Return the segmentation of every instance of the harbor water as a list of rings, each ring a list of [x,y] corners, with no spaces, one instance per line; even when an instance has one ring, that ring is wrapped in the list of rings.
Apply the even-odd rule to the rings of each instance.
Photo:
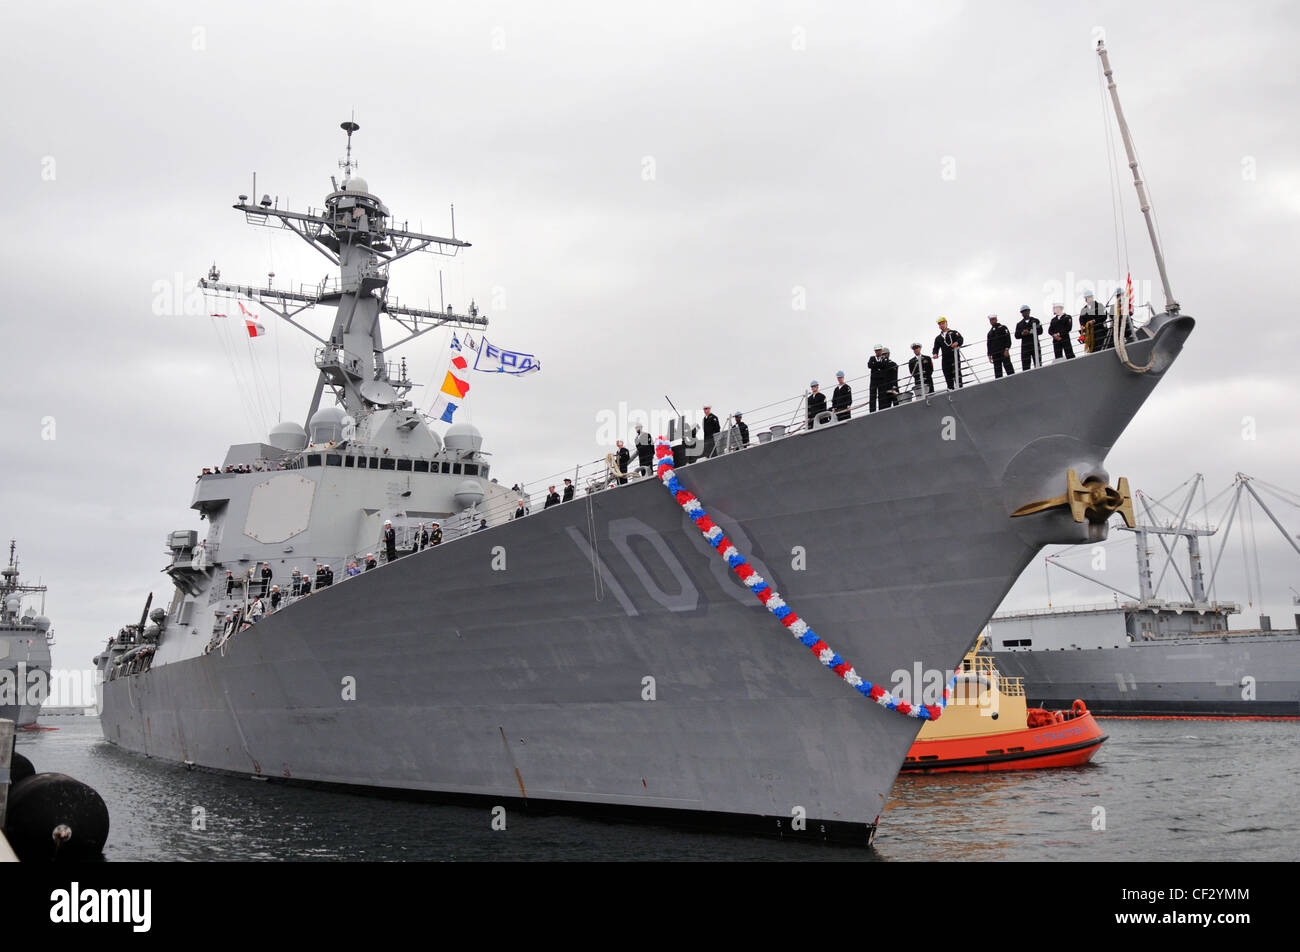
[[[42,772],[64,772],[97,788],[108,804],[112,823],[104,858],[109,861],[403,861],[663,860],[900,861],[929,859],[1049,861],[1294,861],[1300,858],[1300,807],[1292,791],[1292,771],[1300,721],[1101,720],[1110,738],[1087,766],[1034,771],[904,776],[896,780],[872,850],[693,831],[572,816],[536,816],[512,807],[505,812],[505,830],[493,828],[492,805],[456,806],[355,795],[198,771],[120,750],[104,741],[96,718],[51,717],[42,722],[57,729],[20,734],[16,747]]]

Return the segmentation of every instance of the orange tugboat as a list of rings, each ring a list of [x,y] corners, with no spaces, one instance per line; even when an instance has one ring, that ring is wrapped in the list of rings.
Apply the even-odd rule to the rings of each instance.
[[[938,721],[926,721],[901,768],[902,772],[925,773],[957,771],[974,772],[1068,766],[1087,763],[1107,738],[1081,700],[1075,700],[1069,711],[1053,711],[1027,707],[1022,678],[1001,677],[990,655],[980,653],[985,641],[983,635],[963,661],[962,669],[956,678],[952,700]]]

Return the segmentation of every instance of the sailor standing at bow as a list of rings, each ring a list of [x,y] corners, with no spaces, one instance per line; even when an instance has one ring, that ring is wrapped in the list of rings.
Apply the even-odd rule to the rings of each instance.
[[[948,390],[954,390],[962,385],[961,375],[958,358],[964,340],[960,332],[949,328],[946,318],[941,317],[937,321],[940,332],[935,338],[931,358],[937,358],[942,355],[941,366]]]
[[[1079,314],[1079,329],[1082,340],[1088,353],[1101,349],[1104,338],[1104,330],[1106,311],[1103,305],[1094,300],[1094,295],[1092,291],[1084,291],[1085,303]]]
[[[987,335],[987,353],[989,361],[994,365],[995,378],[1001,378],[1004,372],[1009,376],[1014,373],[1010,356],[1011,338],[1010,330],[999,322],[997,314],[992,312],[988,317],[990,328]]]
[[[636,432],[634,443],[638,457],[639,472],[643,476],[649,475],[653,465],[653,443],[649,433],[644,432],[642,425],[638,423],[635,428]]]
[[[387,562],[391,563],[396,560],[396,536],[395,531],[390,520],[385,522],[385,526],[383,536],[385,546]]]
[[[705,458],[711,457],[714,451],[715,439],[721,428],[719,419],[712,411],[710,405],[703,406],[704,416],[702,421],[703,427],[703,454]]]
[[[1074,359],[1073,345],[1070,339],[1072,328],[1072,317],[1064,312],[1062,303],[1053,303],[1053,316],[1049,324],[1049,331],[1053,344],[1054,359],[1061,359],[1063,355],[1067,359]]]
[[[879,383],[878,406],[881,410],[898,405],[899,371],[897,363],[892,360],[890,348],[884,347],[882,351],[882,357],[879,367]]]
[[[1039,336],[1042,330],[1042,325],[1038,318],[1032,316],[1030,306],[1022,305],[1020,312],[1021,318],[1016,326],[1015,333],[1021,344],[1021,355],[1022,371],[1026,371],[1034,367],[1041,366],[1041,353],[1039,347]]]
[[[746,423],[742,419],[742,412],[738,410],[733,413],[734,425],[731,430],[735,433],[735,438],[731,441],[733,448],[742,448],[749,445],[749,429]]]
[[[832,395],[832,408],[838,421],[848,420],[851,416],[852,392],[850,385],[845,382],[845,375],[843,371],[838,371],[836,375],[837,384]]]
[[[913,355],[908,362],[908,367],[913,379],[913,389],[918,394],[929,394],[934,392],[933,371],[932,358],[923,354],[921,350],[922,345],[918,342],[914,342],[911,346]]]
[[[867,362],[869,373],[869,412],[875,412],[879,401],[880,379],[880,369],[884,359],[883,350],[883,345],[878,344],[873,348],[874,356],[870,357]]]
[[[807,414],[808,428],[812,429],[819,414],[825,412],[827,408],[826,396],[819,391],[819,381],[813,380],[810,384],[811,393],[807,398]]]

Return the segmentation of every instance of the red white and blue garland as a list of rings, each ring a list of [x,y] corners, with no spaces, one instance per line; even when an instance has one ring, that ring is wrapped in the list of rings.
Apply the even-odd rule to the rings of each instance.
[[[810,628],[745,560],[720,527],[713,523],[696,497],[679,482],[671,462],[672,450],[667,440],[659,436],[656,447],[656,475],[731,569],[777,619],[828,668],[838,675],[862,695],[895,712],[923,720],[937,720],[953,696],[956,672],[949,677],[944,689],[942,701],[936,705],[913,705],[895,696],[887,690],[864,679]]]

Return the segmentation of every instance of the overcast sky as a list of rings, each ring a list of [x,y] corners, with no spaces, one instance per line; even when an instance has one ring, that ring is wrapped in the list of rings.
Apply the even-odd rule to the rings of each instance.
[[[224,3],[6,4],[4,180],[11,205],[2,237],[5,289],[4,464],[0,469],[0,532],[18,540],[23,572],[49,583],[57,666],[82,666],[152,592],[166,604],[163,545],[168,530],[202,527],[189,506],[195,473],[279,419],[304,419],[314,377],[311,340],[267,315],[268,337],[249,343],[220,321],[158,305],[217,263],[228,281],[316,284],[329,264],[292,234],[248,227],[230,205],[252,185],[296,209],[321,204],[345,144],[337,124],[355,113],[360,172],[398,218],[424,230],[455,233],[475,246],[453,260],[417,255],[394,267],[391,291],[405,303],[438,305],[440,269],[447,303],[487,311],[492,342],[538,355],[544,372],[518,380],[474,376],[465,416],[481,428],[501,482],[542,479],[611,449],[597,440],[600,413],[711,405],[722,413],[795,399],[811,377],[861,376],[872,345],[932,339],[938,314],[978,339],[992,310],[1010,320],[1023,302],[1043,316],[1065,288],[1132,277],[1158,307],[1164,303],[1127,168],[1119,164],[1128,253],[1118,255],[1095,38],[1103,29],[1159,218],[1174,294],[1199,324],[1182,357],[1108,458],[1109,471],[1158,496],[1203,471],[1212,497],[1240,470],[1297,492],[1295,265],[1300,236],[1300,104],[1294,68],[1300,9],[1288,3],[930,3],[926,4]],[[1257,530],[1265,607],[1286,624],[1300,559],[1263,520]],[[406,350],[412,375],[437,387],[449,336],[439,330]],[[1105,601],[1110,593],[1061,573],[1051,582],[1054,603]],[[1247,602],[1241,555],[1233,548],[1220,571],[1219,597]],[[1007,607],[1038,607],[1046,598],[1041,561],[1014,588]],[[1130,554],[1111,563],[1121,589],[1135,585]],[[1300,531],[1300,511],[1276,506],[1291,534]],[[321,333],[333,317],[326,311],[308,320]]]

